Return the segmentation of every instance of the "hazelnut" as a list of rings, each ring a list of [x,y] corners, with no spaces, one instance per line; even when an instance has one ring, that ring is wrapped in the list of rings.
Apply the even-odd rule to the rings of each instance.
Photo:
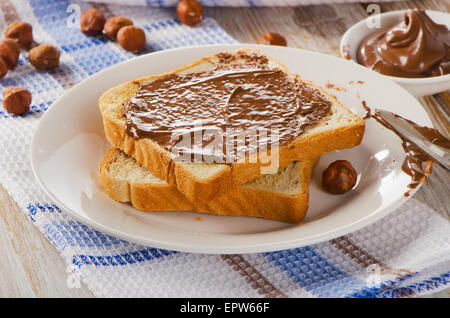
[[[7,38],[0,42],[0,56],[4,61],[6,64],[8,69],[14,69],[17,65],[20,52],[20,48],[16,41],[12,39]]]
[[[2,78],[7,74],[8,70],[7,66],[3,59],[3,58],[0,57],[0,79]]]
[[[134,26],[125,26],[120,29],[117,34],[117,40],[120,45],[126,50],[134,53],[139,51],[143,49],[146,43],[146,37],[144,32],[141,28]]]
[[[337,160],[329,165],[329,166],[323,173],[323,177],[322,184],[325,189],[329,192],[335,194],[341,194],[346,192],[350,190],[355,186],[357,178],[357,174],[355,170],[349,162],[345,160]]]
[[[3,105],[7,112],[12,113],[18,115],[22,115],[26,113],[30,110],[30,106],[32,98],[31,94],[27,89],[20,87],[6,87],[3,93]]]
[[[261,44],[270,45],[287,46],[287,43],[285,38],[279,34],[278,33],[270,32],[263,35],[258,39],[258,43]]]
[[[29,61],[36,69],[43,70],[53,69],[59,65],[60,54],[56,48],[51,45],[46,44],[42,44],[33,48],[29,52]]]
[[[8,38],[15,39],[22,48],[29,48],[33,42],[32,27],[29,23],[25,22],[11,22],[7,27],[5,33],[5,37]]]
[[[112,40],[116,40],[117,32],[123,27],[133,25],[133,22],[129,19],[125,17],[121,16],[114,16],[116,17],[109,18],[106,22],[103,29],[103,33],[110,39]]]
[[[203,18],[203,6],[199,1],[195,0],[183,0],[178,3],[177,8],[177,14],[180,21],[184,24],[189,26],[193,26],[201,22]]]
[[[84,11],[80,17],[80,21],[81,31],[85,34],[89,36],[95,36],[101,34],[105,23],[105,19],[103,15],[99,10],[95,8],[91,8],[91,9]]]

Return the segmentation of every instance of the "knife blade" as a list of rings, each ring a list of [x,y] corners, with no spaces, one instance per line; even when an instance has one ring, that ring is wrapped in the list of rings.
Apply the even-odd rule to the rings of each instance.
[[[434,143],[429,140],[413,125],[402,117],[398,116],[391,112],[384,110],[375,109],[375,113],[383,120],[393,127],[401,136],[408,140],[415,145],[431,158],[440,164],[445,168],[450,171],[450,151],[448,148],[442,147]]]

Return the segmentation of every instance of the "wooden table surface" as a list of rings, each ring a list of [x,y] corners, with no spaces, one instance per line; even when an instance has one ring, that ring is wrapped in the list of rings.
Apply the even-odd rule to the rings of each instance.
[[[80,288],[68,288],[66,283],[70,274],[66,265],[56,249],[32,223],[0,185],[0,297],[94,297],[85,285],[81,284]],[[267,32],[277,32],[286,37],[289,46],[319,51],[323,53],[339,56],[339,44],[342,34],[353,24],[369,15],[364,4],[337,4],[329,5],[277,8],[205,8],[206,13],[216,19],[221,26],[239,42],[254,43],[259,36]],[[426,204],[448,219],[450,214],[448,173],[436,166],[429,180],[413,197]],[[444,134],[450,137],[450,92],[446,92],[423,98],[420,101],[431,118],[434,125]],[[401,9],[418,7],[446,12],[450,12],[450,2],[446,0],[412,0],[403,2],[379,3],[382,12]],[[433,296],[449,297],[448,289]]]

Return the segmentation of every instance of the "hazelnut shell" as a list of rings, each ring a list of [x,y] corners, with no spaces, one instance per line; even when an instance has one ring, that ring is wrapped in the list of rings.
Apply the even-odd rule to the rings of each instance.
[[[101,11],[95,8],[91,8],[83,12],[80,18],[80,22],[81,32],[89,36],[95,36],[101,34],[106,20]]]
[[[14,69],[17,65],[20,52],[20,48],[16,41],[12,39],[7,38],[0,42],[0,56],[4,61],[9,69]]]
[[[33,48],[29,52],[29,60],[32,65],[37,69],[42,70],[46,70],[56,68],[59,64],[60,54],[56,48],[50,45],[46,44],[42,44]]]
[[[110,39],[114,41],[116,39],[118,31],[123,27],[133,25],[133,22],[129,19],[125,17],[121,16],[116,16],[108,19],[105,24],[103,29],[103,33]]]
[[[203,18],[203,7],[201,3],[196,0],[183,0],[178,3],[177,8],[177,15],[180,21],[184,24],[189,26],[193,26],[201,22]]]
[[[287,42],[285,38],[279,34],[278,33],[270,32],[263,35],[258,39],[258,43],[261,44],[268,45],[287,46]]]
[[[3,93],[3,105],[7,112],[12,113],[18,115],[22,115],[26,113],[30,110],[30,106],[32,98],[31,93],[26,89],[22,87],[6,87]]]
[[[146,43],[146,39],[145,32],[140,28],[136,26],[125,26],[120,29],[117,34],[117,40],[120,45],[126,50],[134,53],[139,51],[143,49]]]
[[[7,74],[8,70],[7,66],[3,59],[3,58],[0,57],[0,79],[2,78]]]
[[[323,173],[322,184],[325,190],[333,194],[341,194],[347,192],[352,189],[355,185],[357,180],[357,173],[351,164],[351,163],[345,160],[337,160],[329,165],[329,166]]]
[[[23,48],[28,48],[32,45],[33,41],[32,28],[31,24],[30,24],[26,22],[11,22],[7,27],[5,31],[5,37],[8,38],[15,39],[19,45]]]

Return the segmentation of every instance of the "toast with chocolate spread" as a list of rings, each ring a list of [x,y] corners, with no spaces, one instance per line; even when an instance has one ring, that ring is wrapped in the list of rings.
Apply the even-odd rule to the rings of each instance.
[[[292,162],[314,159],[326,152],[357,146],[361,142],[364,132],[364,120],[355,115],[341,104],[333,95],[292,73],[282,64],[258,50],[242,49],[236,51],[222,52],[199,60],[167,73],[151,76],[122,84],[105,92],[99,101],[106,135],[109,141],[168,184],[174,186],[192,202],[206,202],[267,173],[274,173],[280,168],[285,168]]]
[[[146,211],[190,211],[221,215],[250,216],[292,223],[300,223],[303,219],[308,207],[309,184],[314,167],[318,160],[314,159],[301,162],[294,161],[276,173],[257,178],[207,202],[198,205],[191,202],[174,186],[170,185],[153,174],[147,169],[137,163],[135,159],[116,148],[111,148],[105,155],[100,165],[99,172],[99,180],[108,195],[113,199],[120,202],[129,202],[135,208]]]

